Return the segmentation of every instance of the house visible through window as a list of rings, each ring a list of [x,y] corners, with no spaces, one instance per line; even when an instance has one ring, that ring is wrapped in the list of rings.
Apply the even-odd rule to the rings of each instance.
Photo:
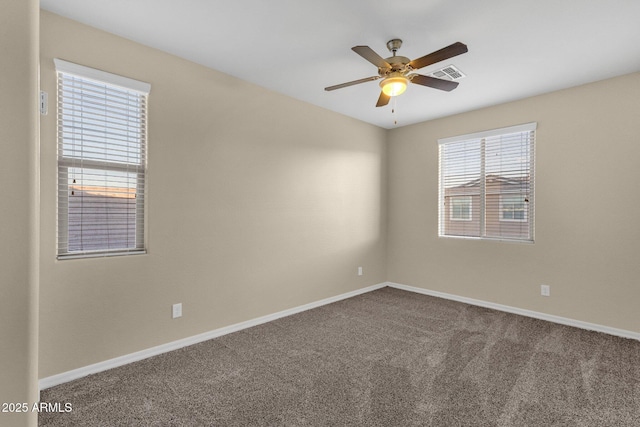
[[[452,197],[450,200],[450,216],[451,220],[459,220],[470,221],[472,218],[472,200],[470,196],[460,196],[456,197]]]
[[[527,199],[523,196],[518,195],[514,196],[505,195],[501,197],[501,215],[500,219],[503,221],[526,221],[526,215],[527,211],[526,207]]]
[[[58,257],[99,256],[133,253],[145,253],[145,235],[144,230],[147,124],[147,99],[150,86],[146,83],[56,59],[55,63],[58,76]]]
[[[449,138],[439,140],[439,235],[506,240],[534,241],[534,148],[536,123],[523,125]]]

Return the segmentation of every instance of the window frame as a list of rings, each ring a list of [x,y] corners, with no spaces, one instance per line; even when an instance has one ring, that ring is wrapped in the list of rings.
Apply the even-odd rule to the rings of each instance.
[[[56,72],[57,88],[57,162],[58,184],[56,212],[58,217],[56,238],[57,244],[57,260],[143,254],[147,252],[147,239],[146,178],[148,174],[147,154],[148,148],[148,98],[151,84],[55,58],[54,63]],[[82,155],[65,155],[65,144],[62,131],[70,126],[70,122],[65,122],[64,103],[61,98],[65,88],[63,79],[81,79],[82,83],[103,85],[110,91],[126,91],[139,97],[140,101],[136,108],[140,108],[139,127],[140,137],[136,139],[140,150],[135,154],[138,158],[136,163],[119,160],[100,160],[88,158]],[[69,223],[69,198],[72,191],[69,182],[69,176],[72,169],[84,171],[98,171],[111,172],[110,180],[119,175],[135,175],[135,243],[131,246],[119,248],[110,248],[106,246],[100,249],[92,249],[70,250]],[[101,128],[96,125],[91,130],[99,129],[106,134],[110,127]],[[80,141],[79,146],[84,147],[84,143]],[[82,127],[86,133],[88,128]],[[103,143],[108,147],[112,144]],[[108,108],[105,102],[105,107],[105,112]],[[84,94],[79,97],[84,99]],[[126,123],[130,125],[129,119]]]
[[[438,139],[438,172],[439,176],[438,189],[438,236],[445,238],[504,241],[522,243],[535,243],[535,153],[537,121],[519,125]],[[464,172],[458,178],[468,175],[466,162],[470,161],[470,168],[478,173],[477,183],[479,202],[476,208],[480,211],[475,213],[479,219],[477,226],[467,230],[474,230],[468,234],[459,234],[454,230],[447,231],[448,223],[455,221],[451,216],[450,212],[451,207],[446,206],[447,198],[458,197],[462,194],[446,194],[445,182],[456,176],[449,174],[445,179],[445,172],[451,172],[446,167],[454,167],[444,163],[454,160],[443,158],[443,147],[454,143],[464,143],[463,168]],[[497,192],[493,189],[488,194],[488,178],[495,178],[496,173],[487,167],[487,141],[494,143],[493,139],[505,137],[520,133],[525,138],[524,142],[528,143],[527,154],[528,165],[520,170],[528,172],[528,181],[524,181],[528,187],[528,192],[521,193]],[[494,219],[495,211],[495,202],[489,203],[489,196],[499,195],[498,218],[500,222],[518,224],[527,224],[528,237],[515,237],[506,231],[502,234],[497,236],[493,235],[502,233],[501,228],[497,234],[495,228],[487,225],[489,212]],[[524,219],[503,219],[503,197],[523,195],[525,200]],[[473,179],[458,185],[468,187]],[[468,143],[471,151],[466,151]],[[466,153],[471,153],[468,159]],[[501,170],[498,177],[502,174]]]

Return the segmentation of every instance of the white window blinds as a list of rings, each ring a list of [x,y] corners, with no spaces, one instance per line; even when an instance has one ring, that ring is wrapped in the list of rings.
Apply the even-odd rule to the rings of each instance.
[[[449,138],[439,140],[439,235],[523,241],[534,241],[534,151],[536,122],[523,125]]]
[[[144,241],[146,153],[147,137],[147,98],[150,86],[145,83],[56,59],[55,63],[58,76],[58,258],[82,256],[101,256],[131,253],[142,253],[146,250]]]

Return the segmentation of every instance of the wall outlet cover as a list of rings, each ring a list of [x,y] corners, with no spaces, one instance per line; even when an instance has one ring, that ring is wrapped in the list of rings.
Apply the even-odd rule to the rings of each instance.
[[[178,318],[182,316],[182,303],[172,304],[172,318]]]

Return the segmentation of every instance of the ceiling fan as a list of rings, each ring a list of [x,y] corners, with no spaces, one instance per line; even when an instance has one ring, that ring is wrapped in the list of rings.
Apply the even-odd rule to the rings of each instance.
[[[374,80],[383,79],[380,83],[381,91],[376,107],[386,106],[391,97],[402,94],[406,89],[408,82],[446,91],[450,91],[456,88],[460,83],[414,73],[414,71],[419,69],[467,52],[467,46],[461,42],[457,42],[434,52],[414,60],[401,56],[395,56],[402,44],[402,40],[394,39],[387,42],[387,48],[392,52],[392,56],[385,59],[380,56],[368,46],[356,46],[351,49],[378,68],[378,75],[336,85],[325,88],[326,92]]]

